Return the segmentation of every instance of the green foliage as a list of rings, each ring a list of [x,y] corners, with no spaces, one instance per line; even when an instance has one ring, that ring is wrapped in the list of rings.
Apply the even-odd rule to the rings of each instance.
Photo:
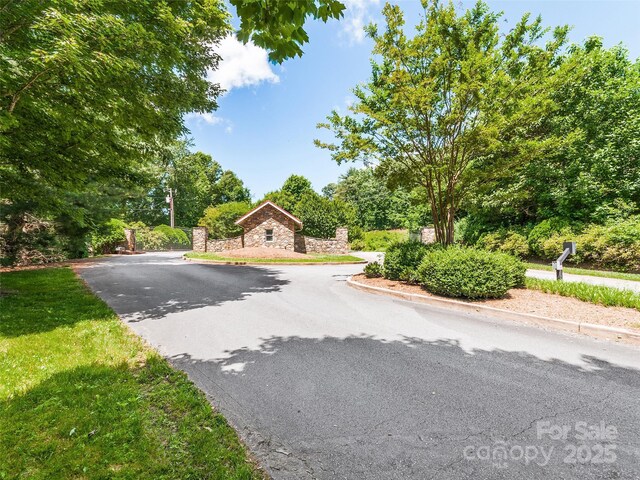
[[[354,251],[364,251],[366,247],[365,241],[362,239],[356,239],[350,242],[350,249]]]
[[[388,4],[382,9],[386,22],[383,33],[373,24],[367,31],[374,42],[371,79],[353,90],[356,101],[349,108],[352,115],[341,116],[336,110],[318,127],[332,130],[337,144],[316,140],[316,146],[329,150],[335,162],[360,161],[379,164],[377,169],[390,185],[425,188],[438,242],[446,244],[454,243],[454,219],[471,188],[482,175],[493,175],[501,157],[494,157],[496,151],[506,150],[519,160],[557,148],[566,138],[540,130],[540,119],[554,109],[552,97],[555,85],[562,73],[561,48],[565,41],[568,27],[556,28],[544,43],[548,30],[542,27],[540,18],[531,20],[527,13],[506,35],[500,33],[500,14],[491,13],[486,4],[479,2],[467,11],[459,13],[452,2],[425,2],[425,17],[415,28],[415,35],[409,38],[400,7]]]
[[[203,226],[208,228],[209,237],[214,239],[229,238],[237,236],[243,233],[243,229],[234,223],[236,220],[248,212],[251,208],[248,203],[240,202],[232,202],[209,207],[205,210],[203,217],[199,220],[198,225]]]
[[[253,465],[235,432],[221,415],[215,412],[204,395],[189,381],[184,373],[178,372],[128,330],[108,306],[92,294],[70,269],[48,269],[2,273],[3,294],[0,298],[0,403],[0,477],[19,478],[27,472],[31,478],[142,478],[162,479],[212,478],[245,480],[263,478]]]
[[[640,136],[640,88],[640,60],[633,61],[624,47],[619,45],[606,50],[601,39],[592,36],[581,45],[572,45],[562,59],[561,74],[552,91],[554,108],[539,118],[539,129],[546,135],[563,136],[566,140],[553,149],[534,153],[524,162],[516,162],[511,151],[504,149],[499,154],[500,161],[490,174],[477,176],[474,192],[468,205],[470,212],[493,229],[506,223],[515,224],[538,223],[546,218],[557,217],[568,219],[573,223],[603,223],[640,212],[640,143],[636,141]]]
[[[126,241],[124,230],[127,226],[123,220],[117,219],[110,219],[110,220],[101,225],[96,229],[91,237],[91,243],[94,253],[99,253],[103,254],[115,252],[115,248]]]
[[[632,308],[640,311],[640,294],[631,290],[623,290],[615,288],[598,285],[594,285],[577,282],[569,282],[531,278],[526,278],[526,286],[527,288],[568,297],[573,297],[583,301],[608,306],[612,306]]]
[[[348,226],[353,223],[354,213],[351,206],[339,200],[330,200],[313,192],[304,193],[301,199],[296,205],[293,212],[303,223],[303,228],[302,233],[313,237],[324,238],[334,238],[336,233],[336,228]]]
[[[406,241],[408,238],[408,232],[401,230],[391,230],[389,231],[385,230],[383,231],[370,231],[364,232],[364,251],[377,251],[381,252],[386,251],[390,245],[399,242]]]
[[[525,273],[526,269],[523,263],[510,255],[460,247],[451,246],[445,249],[435,249],[426,253],[419,267],[417,275],[419,283],[429,291],[435,294],[473,299],[484,298],[499,298],[504,296],[511,288],[523,286],[525,281]]]
[[[190,245],[189,239],[187,235],[183,230],[176,228],[172,228],[167,225],[159,225],[154,228],[154,231],[160,232],[166,236],[169,243],[173,245],[178,246],[186,247]]]
[[[236,8],[236,12],[240,20],[240,28],[237,34],[238,39],[246,43],[251,40],[254,44],[269,50],[269,60],[280,63],[287,58],[303,55],[302,46],[310,40],[303,26],[308,17],[325,22],[330,19],[338,19],[342,18],[345,7],[342,3],[336,0],[297,0],[293,2],[268,2],[245,0],[230,0],[231,5]]]
[[[352,168],[345,174],[341,176],[338,184],[333,184],[331,198],[341,200],[354,206],[356,213],[355,223],[366,230],[383,230],[397,228],[416,229],[427,224],[428,211],[425,206],[425,200],[424,195],[420,195],[421,189],[410,190],[400,187],[392,191],[386,186],[384,181],[376,176],[374,168],[364,168],[360,169]]]
[[[384,259],[384,277],[393,280],[400,280],[414,282],[417,280],[417,269],[426,253],[436,248],[439,248],[440,244],[426,244],[415,241],[405,241],[391,244],[387,249]]]
[[[564,232],[565,236],[572,236],[570,221],[555,217],[544,220],[533,227],[528,234],[528,241],[531,253],[541,257],[545,255],[543,243],[551,237],[552,235]]]
[[[502,229],[495,232],[484,234],[481,236],[476,244],[476,246],[485,250],[503,252],[523,259],[529,255],[529,246],[527,237],[520,233],[510,230]]]
[[[368,263],[363,270],[364,275],[368,278],[378,278],[383,276],[383,268],[378,261]]]

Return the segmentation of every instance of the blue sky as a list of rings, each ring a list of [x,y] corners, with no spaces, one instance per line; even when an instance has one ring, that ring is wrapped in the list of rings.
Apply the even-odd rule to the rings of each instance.
[[[357,83],[366,81],[370,73],[369,64],[371,41],[364,37],[361,27],[371,21],[380,21],[383,2],[372,0],[348,0],[345,19],[328,23],[312,22],[308,24],[309,41],[303,57],[287,61],[281,66],[268,64],[265,51],[251,45],[243,46],[233,39],[225,40],[219,50],[224,59],[220,69],[210,74],[211,80],[221,83],[228,91],[219,101],[219,110],[203,115],[190,115],[187,119],[195,149],[211,154],[224,168],[234,170],[250,189],[255,201],[268,191],[278,189],[289,175],[294,173],[306,176],[318,192],[326,184],[337,180],[350,166],[336,166],[327,152],[313,146],[313,138],[327,138],[326,133],[318,131],[315,126],[335,108],[344,111],[351,99],[350,91]],[[594,34],[603,37],[606,47],[623,43],[634,59],[640,56],[640,0],[618,1],[563,1],[553,0],[519,1],[488,1],[492,9],[505,12],[505,29],[516,21],[526,12],[542,15],[544,24],[548,26],[568,24],[574,27],[569,36],[572,42],[579,42]],[[397,1],[405,13],[408,25],[417,22],[421,8],[418,0]],[[473,2],[464,1],[455,3],[463,8],[470,6]]]

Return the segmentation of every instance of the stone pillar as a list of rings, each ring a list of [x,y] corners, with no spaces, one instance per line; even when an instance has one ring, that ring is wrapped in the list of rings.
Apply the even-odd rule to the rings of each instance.
[[[420,230],[420,240],[421,242],[426,244],[435,243],[436,239],[435,233],[435,229],[431,227],[425,227]]]
[[[336,238],[338,246],[339,253],[348,253],[348,228],[342,227],[336,228]]]
[[[206,252],[207,249],[208,231],[206,227],[194,227],[192,231],[192,250],[196,252]]]
[[[124,228],[124,232],[126,241],[126,249],[129,251],[136,251],[136,240],[135,229]]]

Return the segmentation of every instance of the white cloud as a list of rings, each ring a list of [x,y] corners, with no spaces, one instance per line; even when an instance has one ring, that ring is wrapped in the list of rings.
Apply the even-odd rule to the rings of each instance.
[[[379,5],[380,0],[343,0],[346,7],[344,19],[340,23],[342,27],[342,34],[348,39],[350,43],[361,43],[365,38],[365,34],[364,27],[374,20],[370,11],[372,7]]]
[[[185,120],[190,120],[194,121],[196,126],[200,127],[204,124],[209,125],[217,125],[224,126],[225,132],[228,134],[232,133],[233,129],[233,123],[229,120],[218,116],[213,113],[209,112],[200,113],[198,112],[191,112],[185,116]]]
[[[215,49],[222,59],[217,70],[208,72],[208,80],[214,83],[219,83],[221,87],[229,91],[234,88],[239,88],[248,86],[257,85],[263,82],[278,83],[280,79],[272,70],[265,50],[251,43],[243,44],[232,36],[227,36]]]

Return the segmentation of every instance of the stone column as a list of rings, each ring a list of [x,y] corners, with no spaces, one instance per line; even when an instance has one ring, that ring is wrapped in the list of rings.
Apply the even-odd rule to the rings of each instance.
[[[124,232],[126,241],[126,249],[129,251],[136,251],[136,240],[135,229],[124,228]]]
[[[435,243],[436,239],[435,233],[435,229],[431,227],[425,227],[420,230],[420,240],[421,242],[426,244]]]
[[[208,231],[206,227],[194,227],[192,231],[192,250],[196,252],[206,252],[207,249]]]
[[[348,228],[344,227],[340,227],[336,229],[336,241],[337,239],[339,253],[348,253]]]

